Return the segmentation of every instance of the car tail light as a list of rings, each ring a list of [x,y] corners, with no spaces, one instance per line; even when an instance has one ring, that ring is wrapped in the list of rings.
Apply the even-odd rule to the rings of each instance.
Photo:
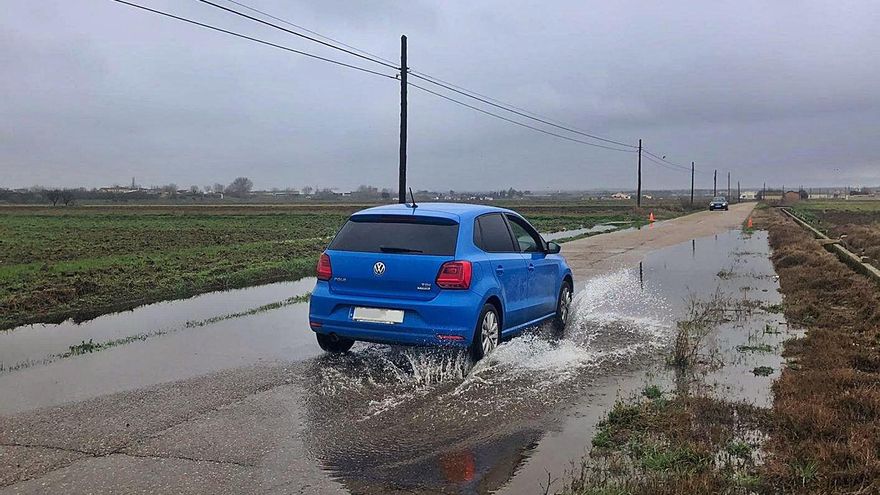
[[[330,279],[332,275],[332,269],[331,265],[330,258],[327,254],[322,254],[319,259],[317,264],[316,271],[316,276],[318,280],[322,280],[326,281]]]
[[[440,288],[447,289],[468,289],[470,285],[472,276],[472,266],[470,261],[450,261],[442,265],[436,279],[436,283]]]

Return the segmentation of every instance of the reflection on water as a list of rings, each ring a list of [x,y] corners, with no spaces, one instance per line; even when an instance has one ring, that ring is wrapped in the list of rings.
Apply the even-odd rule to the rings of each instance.
[[[585,228],[565,230],[551,233],[542,233],[541,236],[547,241],[552,241],[589,234],[596,234],[614,231],[622,227],[618,224],[600,224],[591,227]]]
[[[0,370],[29,362],[38,362],[52,355],[67,351],[69,347],[88,340],[98,343],[141,335],[150,335],[160,332],[170,332],[185,326],[187,322],[196,321],[246,310],[308,292],[313,288],[316,279],[309,277],[297,281],[273,283],[249,288],[208,293],[187,299],[168,301],[142,306],[133,310],[109,314],[79,324],[70,320],[57,324],[40,324],[26,325],[0,332]]]
[[[605,379],[662,364],[676,318],[682,316],[688,296],[712,293],[720,286],[725,293],[741,297],[741,285],[715,276],[738,258],[734,251],[760,252],[745,274],[749,284],[773,287],[772,268],[767,260],[767,238],[759,233],[745,239],[735,231],[715,238],[700,239],[651,254],[640,266],[586,281],[574,299],[574,318],[562,339],[555,338],[547,328],[536,328],[499,346],[489,357],[472,366],[463,354],[445,350],[362,345],[346,356],[327,356],[308,363],[302,375],[306,393],[307,446],[330,474],[354,493],[487,493],[502,489],[517,493],[538,493],[546,477],[522,474],[545,470],[560,474],[568,465],[550,464],[534,453],[552,451],[557,460],[562,450],[568,460],[577,460],[585,452],[597,414],[582,414],[582,421],[565,413],[581,409],[597,394],[615,395],[617,383]],[[768,301],[779,300],[776,291],[759,292]],[[573,446],[570,437],[583,438]]]
[[[536,328],[499,346],[492,354],[473,366],[464,353],[447,350],[361,345],[348,355],[324,357],[307,364],[303,377],[307,392],[308,446],[335,477],[355,493],[386,493],[403,488],[420,491],[445,490],[452,485],[462,493],[485,493],[502,487],[546,430],[548,415],[578,401],[590,388],[595,377],[631,368],[648,359],[666,342],[668,309],[659,295],[644,297],[635,274],[627,270],[588,281],[576,297],[574,318],[564,338],[554,338],[548,328]]]

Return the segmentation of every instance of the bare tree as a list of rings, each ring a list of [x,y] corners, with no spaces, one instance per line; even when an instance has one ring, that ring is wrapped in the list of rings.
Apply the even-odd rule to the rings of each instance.
[[[60,192],[61,199],[65,206],[69,206],[74,200],[76,195],[75,190],[71,189],[65,189]]]
[[[189,190],[190,194],[194,196],[199,194],[199,187],[196,185],[192,185]]]
[[[238,177],[229,184],[226,189],[227,193],[233,196],[243,197],[248,195],[251,190],[253,186],[252,182],[249,178],[245,177]]]
[[[309,186],[306,186],[302,188],[302,194],[305,195],[309,195],[312,193],[313,189],[313,188]]]
[[[225,191],[225,187],[223,184],[217,183],[216,183],[213,188],[214,193],[221,194]]]
[[[206,194],[210,194],[212,191],[213,186],[209,185],[205,185],[203,188],[204,193]]]
[[[61,198],[61,191],[56,189],[51,190],[47,190],[43,192],[47,198],[52,204],[54,206],[56,206],[58,202]]]
[[[177,185],[173,183],[169,183],[169,184],[162,186],[161,186],[160,190],[166,195],[170,197],[175,197],[177,194],[178,188],[177,190]]]

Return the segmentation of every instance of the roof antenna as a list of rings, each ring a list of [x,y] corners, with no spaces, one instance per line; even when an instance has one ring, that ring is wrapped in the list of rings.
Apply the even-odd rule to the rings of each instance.
[[[415,201],[414,198],[413,192],[411,186],[409,189],[411,201],[411,205],[410,206],[414,209],[418,207],[418,206]]]

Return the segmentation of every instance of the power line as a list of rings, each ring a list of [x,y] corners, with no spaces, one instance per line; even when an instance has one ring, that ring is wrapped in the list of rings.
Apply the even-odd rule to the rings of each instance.
[[[309,29],[305,27],[275,16],[269,13],[250,6],[235,0],[225,0],[228,2],[234,4],[282,23],[302,30],[321,38],[340,45],[352,50],[375,58],[386,62],[390,64],[395,64],[395,62],[370,52],[345,43],[341,41]]]
[[[611,144],[633,149],[637,149],[637,146],[601,137],[564,125],[554,122],[548,118],[513,105],[459,86],[430,75],[414,71],[409,71],[412,76],[454,92],[517,115],[582,136]],[[346,49],[302,34],[220,5],[208,0],[198,0],[204,3],[249,19],[342,51],[392,68],[399,69],[393,62],[355,47],[308,29],[266,12],[249,6],[237,0],[226,0],[229,2],[293,27],[300,29],[348,48]]]
[[[294,35],[349,54],[393,69],[400,69],[396,65],[387,63],[377,59],[321,40],[283,27],[250,15],[215,3],[208,0],[198,0],[201,2],[214,7],[231,13]]]
[[[670,161],[665,159],[665,156],[661,157],[643,148],[643,152],[648,155],[657,159],[665,163],[673,166],[678,168],[690,170],[690,168]]]
[[[352,69],[396,80],[395,76],[387,74],[324,57],[277,44],[211,25],[151,8],[124,0],[112,0],[118,3],[177,20],[247,40],[276,48],[333,64]]]
[[[677,168],[679,170],[690,172],[692,167],[690,167],[672,162],[647,150],[643,149],[644,153],[651,156],[664,163]],[[706,174],[709,172],[704,172],[695,167],[693,168],[696,173]]]
[[[655,159],[650,156],[652,155],[644,154],[643,157],[654,164],[670,170],[681,172],[690,172],[690,169],[685,170],[671,166],[661,161]]]
[[[635,153],[634,150],[616,148],[577,139],[533,126],[503,116],[469,104],[410,82],[408,85],[460,105],[496,118],[533,130],[559,138],[578,143],[619,152]]]
[[[476,100],[495,107],[538,122],[561,129],[593,139],[613,144],[630,148],[637,149],[637,146],[608,139],[584,132],[537,117],[531,115],[525,111],[520,111],[511,105],[494,103],[495,98],[483,97],[477,93],[442,81],[431,76],[423,75],[411,71],[411,75],[415,77],[448,90]]]

